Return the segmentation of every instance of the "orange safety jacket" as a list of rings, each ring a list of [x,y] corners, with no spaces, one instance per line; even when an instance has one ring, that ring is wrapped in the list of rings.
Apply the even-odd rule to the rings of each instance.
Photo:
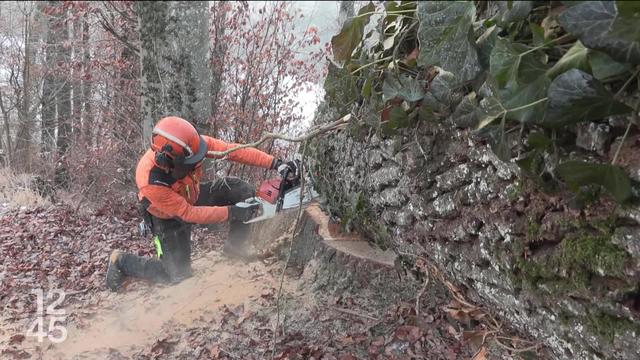
[[[202,174],[202,168],[198,167],[192,172],[182,179],[177,180],[172,177],[168,171],[159,167],[155,162],[155,152],[150,149],[139,160],[136,170],[136,182],[139,190],[138,197],[140,201],[148,202],[147,210],[151,215],[164,219],[176,218],[189,223],[206,224],[223,222],[228,219],[228,208],[224,206],[194,206],[198,198],[200,181]],[[273,156],[254,148],[245,148],[233,152],[228,155],[229,160],[244,164],[266,168],[270,168],[274,160]],[[208,151],[225,151],[239,144],[229,143],[207,136],[203,136],[207,144]],[[214,157],[207,154],[210,159]]]

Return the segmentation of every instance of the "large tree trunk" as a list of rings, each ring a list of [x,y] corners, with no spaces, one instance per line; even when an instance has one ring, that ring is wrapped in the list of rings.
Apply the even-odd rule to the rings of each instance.
[[[177,114],[194,123],[200,131],[209,130],[208,124],[211,116],[211,106],[210,102],[211,90],[211,70],[209,66],[210,47],[209,42],[209,14],[207,1],[181,1],[172,3],[171,16],[173,23],[172,35],[170,37],[170,57],[173,71],[180,71],[174,79],[170,89],[180,91],[170,91],[169,111]]]
[[[226,57],[228,50],[228,43],[223,39],[226,29],[225,25],[227,16],[226,3],[222,1],[213,3],[213,9],[211,13],[211,31],[212,43],[210,59],[211,73],[212,73],[211,84],[210,104],[211,108],[211,119],[205,131],[212,136],[218,137],[219,125],[216,120],[220,105],[220,92],[223,80],[222,75],[225,69]],[[211,161],[207,168],[206,173],[217,174],[218,168],[218,161]]]
[[[203,1],[196,2],[144,2],[136,3],[136,11],[138,15],[141,46],[140,58],[141,64],[141,82],[143,131],[144,141],[149,141],[153,124],[163,116],[172,115],[180,116],[194,123],[202,132],[211,117],[211,71],[208,65],[209,52],[208,13],[208,3]]]
[[[219,108],[220,102],[219,96],[223,80],[222,77],[225,67],[225,58],[227,53],[228,45],[223,39],[226,30],[225,26],[227,14],[225,7],[225,2],[215,2],[212,14],[211,34],[212,38],[211,59],[212,78],[211,85],[211,115],[214,119]],[[217,128],[216,124],[210,124],[208,131],[213,130],[213,135],[217,137]]]
[[[164,91],[160,73],[161,65],[162,50],[167,47],[165,31],[167,24],[169,2],[136,2],[135,7],[138,18],[141,47],[140,52],[140,62],[141,74],[140,81],[141,103],[141,112],[144,144],[149,145],[153,125],[166,111],[164,105]]]
[[[637,344],[640,325],[638,314],[640,267],[640,206],[636,204],[620,207],[607,200],[581,211],[570,208],[573,194],[556,190],[552,195],[541,193],[537,184],[522,175],[514,162],[501,162],[487,143],[467,129],[461,130],[452,116],[445,121],[435,122],[422,117],[415,127],[402,129],[394,136],[363,135],[346,131],[327,134],[313,140],[308,148],[318,175],[313,184],[325,198],[332,213],[342,218],[344,226],[354,226],[372,241],[403,256],[402,262],[412,263],[417,259],[434,264],[454,283],[462,285],[468,299],[485,305],[517,330],[534,337],[549,346],[557,359],[582,359],[603,357],[610,359],[638,359],[640,354]],[[320,106],[315,124],[323,124],[339,118],[341,105],[334,108]],[[378,114],[373,106],[363,105],[358,111],[365,116]],[[630,175],[640,173],[638,161],[628,165]],[[600,265],[604,258],[625,260],[611,262],[611,266]],[[628,139],[631,145],[640,140],[637,132]]]

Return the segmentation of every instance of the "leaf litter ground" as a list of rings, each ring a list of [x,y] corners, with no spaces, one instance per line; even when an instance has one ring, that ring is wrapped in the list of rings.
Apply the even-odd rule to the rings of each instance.
[[[226,228],[197,229],[194,233],[194,277],[173,286],[152,285],[141,281],[126,282],[124,291],[115,295],[104,288],[104,276],[107,258],[111,250],[116,248],[151,256],[153,248],[149,240],[137,234],[138,217],[134,206],[125,207],[116,214],[97,212],[90,215],[80,214],[65,204],[45,208],[0,211],[0,305],[2,309],[2,324],[0,328],[0,358],[89,359],[173,359],[214,358],[262,359],[272,357],[274,332],[277,315],[276,298],[281,262],[274,258],[248,263],[227,259],[219,253]],[[384,309],[377,308],[364,298],[344,297],[312,290],[309,281],[290,271],[285,279],[280,308],[280,323],[273,359],[408,359],[412,358],[443,359],[472,358],[479,345],[469,345],[464,330],[473,330],[473,324],[461,324],[442,311],[451,300],[442,286],[431,286],[421,297],[420,311],[416,312],[415,297]],[[26,330],[36,317],[34,288],[65,290],[66,296],[59,309],[65,309],[66,318],[63,322],[68,334],[66,342],[55,344],[46,339],[41,344],[34,338],[25,336]],[[45,329],[50,317],[45,316]]]

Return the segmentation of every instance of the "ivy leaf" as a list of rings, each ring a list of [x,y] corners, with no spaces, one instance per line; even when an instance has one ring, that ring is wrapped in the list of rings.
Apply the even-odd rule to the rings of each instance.
[[[487,87],[490,91],[481,102],[476,115],[479,120],[479,129],[488,125],[498,118],[504,115],[506,119],[516,120],[522,123],[529,123],[541,119],[544,113],[547,91],[551,81],[544,75],[529,84],[518,86],[512,83],[508,88],[496,91],[489,80],[483,87]]]
[[[477,134],[486,139],[495,155],[501,160],[505,162],[509,162],[511,158],[511,149],[508,142],[503,124],[499,125],[501,126],[497,126],[483,129]]]
[[[633,111],[630,107],[613,99],[612,94],[606,90],[602,84],[590,75],[578,69],[572,69],[560,75],[554,79],[549,88],[546,115],[542,125],[555,128],[584,121],[598,120],[610,115],[624,114]]]
[[[567,184],[576,193],[581,186],[595,184],[600,185],[606,189],[614,198],[617,202],[621,203],[628,199],[631,195],[631,183],[629,178],[625,172],[619,167],[606,164],[598,164],[579,161],[567,161],[557,166],[555,171]]]
[[[414,9],[416,8],[415,2],[409,2],[403,1],[398,4],[397,2],[393,1],[387,1],[384,6],[387,13],[385,17],[385,23],[389,24],[390,23],[396,20],[399,16],[403,16],[396,14],[387,14],[390,12],[395,12]]]
[[[532,148],[542,151],[547,151],[551,149],[553,144],[552,140],[542,133],[540,132],[531,132],[527,138],[527,144]]]
[[[456,126],[462,128],[467,128],[472,126],[476,124],[477,120],[477,114],[476,110],[478,106],[475,92],[471,92],[463,98],[463,99],[460,103],[455,109],[451,117],[451,119]]]
[[[386,135],[394,135],[397,131],[395,130],[409,126],[409,121],[408,116],[405,110],[400,106],[395,106],[390,110],[389,115],[389,119],[386,121],[381,123],[381,128],[382,132]]]
[[[637,43],[640,42],[640,2],[634,1],[615,1],[618,14],[611,27],[611,31],[610,35],[623,39]]]
[[[354,78],[347,69],[338,67],[329,61],[328,64],[328,72],[324,84],[326,99],[330,106],[340,108],[356,100],[358,95],[358,91],[356,82]]]
[[[521,169],[525,174],[535,179],[543,173],[544,169],[544,160],[542,156],[539,151],[531,151],[519,160],[516,160],[516,163]]]
[[[501,104],[496,97],[487,97],[480,101],[476,116],[478,119],[478,125],[477,129],[480,130],[490,124],[505,113]]]
[[[586,48],[579,40],[572,47],[552,68],[547,71],[547,76],[553,79],[560,74],[572,68],[576,68],[592,74],[596,79],[600,80],[621,74],[631,68],[628,64],[619,63],[603,52]]]
[[[501,136],[494,142],[490,144],[493,151],[498,158],[504,162],[509,162],[511,158],[511,149],[508,144],[505,137]],[[504,132],[504,130],[501,131]]]
[[[525,53],[529,50],[524,46],[520,44],[512,44],[508,39],[498,38],[490,57],[490,73],[496,80],[500,88],[505,87],[509,82],[520,83],[528,83],[533,81],[540,77],[546,70],[546,66],[540,61],[534,53]]]
[[[370,77],[366,79],[361,90],[361,94],[364,98],[368,98],[371,96],[372,84],[373,79]]]
[[[417,113],[418,120],[426,122],[434,122],[438,120],[440,118],[433,108],[429,105],[423,103],[419,108],[418,115]]]
[[[628,24],[618,26],[618,30],[614,32],[609,31],[617,18],[616,3],[612,1],[584,1],[567,8],[559,17],[559,22],[563,28],[573,35],[579,38],[586,47],[603,51],[610,55],[616,60],[623,62],[640,63],[640,42],[636,41],[631,41],[624,37],[619,37],[618,33],[624,29],[633,35],[637,30],[637,21],[634,28],[629,28]]]
[[[388,74],[385,78],[382,89],[383,95],[383,100],[386,101],[399,97],[409,102],[414,102],[422,99],[424,95],[425,82],[405,75],[401,75],[397,77]]]
[[[589,53],[589,49],[585,47],[580,41],[576,41],[575,43],[567,52],[552,68],[547,71],[547,76],[552,79],[570,69],[575,68],[591,73],[591,68],[588,57]]]
[[[497,37],[498,30],[496,25],[492,25],[476,40],[476,45],[478,52],[479,61],[483,69],[488,69],[490,65],[490,56],[495,45]]]
[[[358,16],[348,19],[344,24],[339,34],[332,37],[331,41],[334,57],[336,61],[350,61],[354,49],[361,43],[365,26],[369,21],[371,14],[363,15],[364,14],[371,13],[376,9],[372,2],[361,8],[358,13]]]
[[[418,31],[418,38],[420,46],[420,52],[418,58],[418,65],[437,65],[445,70],[456,74],[457,79],[462,83],[475,79],[481,70],[474,38],[472,26],[476,10],[472,1],[425,1],[418,4],[417,13],[420,23]]]
[[[589,61],[593,76],[599,80],[603,80],[614,76],[619,75],[631,69],[630,65],[618,62],[614,60],[606,54],[600,51],[590,49],[589,54]]]
[[[429,94],[438,102],[446,106],[447,109],[451,110],[462,100],[463,94],[457,86],[458,82],[456,76],[452,73],[438,68],[438,75],[433,80],[430,85],[430,90]]]
[[[537,46],[541,46],[542,45],[546,42],[545,35],[545,31],[543,27],[533,22],[530,22],[529,25],[533,38],[533,45]]]
[[[543,116],[545,108],[545,98],[551,81],[547,77],[543,75],[533,82],[529,84],[511,89],[500,91],[503,107],[507,109],[506,118],[516,120],[522,123],[530,123],[537,119],[541,120]]]
[[[533,7],[533,1],[517,1],[513,2],[511,7],[508,6],[509,4],[503,1],[495,2],[501,14],[500,18],[498,20],[499,25],[508,25],[509,23],[518,21],[526,19]]]

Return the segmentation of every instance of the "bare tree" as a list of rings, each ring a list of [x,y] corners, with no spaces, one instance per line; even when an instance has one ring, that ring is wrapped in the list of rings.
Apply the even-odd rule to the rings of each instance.
[[[215,10],[212,11],[211,32],[213,46],[211,49],[211,67],[212,71],[211,92],[211,116],[214,117],[219,109],[220,103],[220,94],[221,86],[223,81],[222,77],[224,70],[228,46],[228,42],[224,41],[223,38],[226,30],[225,25],[226,23],[227,11],[223,11],[226,4],[220,1],[213,4]],[[208,132],[217,135],[216,123],[214,121],[213,129],[207,127]]]
[[[79,141],[81,133],[82,115],[83,102],[82,91],[82,71],[83,49],[82,36],[83,18],[79,17],[72,20],[72,35],[71,37],[73,46],[72,49],[73,52],[71,61],[71,90],[72,94],[71,99],[72,108],[71,125],[71,131],[73,135],[72,141]]]
[[[81,130],[83,139],[87,144],[91,144],[91,132],[93,120],[92,107],[92,103],[91,99],[92,95],[92,83],[90,80],[90,66],[91,56],[89,44],[89,29],[88,14],[85,14],[83,21],[82,37],[83,59],[83,80],[81,97],[84,108]]]
[[[3,153],[4,161],[4,166],[11,166],[12,158],[12,146],[10,130],[10,110],[6,107],[2,92],[0,90],[0,109],[2,113],[4,128],[3,126],[6,141],[5,144],[6,152]]]
[[[71,83],[66,79],[61,79],[60,89],[57,95],[57,132],[56,144],[59,158],[64,159],[70,144],[72,115],[71,112]],[[69,29],[66,21],[61,24],[60,35],[60,44],[58,54],[58,62],[70,63],[71,58],[71,46],[69,46]],[[65,184],[68,176],[66,168],[64,166],[64,161],[60,161],[61,166],[56,169],[56,182],[59,184]],[[63,12],[63,17],[66,16],[66,8]]]
[[[14,161],[16,166],[26,171],[30,171],[31,167],[33,148],[33,142],[32,135],[34,127],[34,118],[31,109],[31,104],[32,82],[31,70],[33,59],[33,47],[31,35],[32,33],[32,19],[35,7],[34,3],[23,3],[19,5],[23,16],[22,33],[22,41],[24,49],[21,73],[21,82],[15,81],[16,99],[19,104],[18,111],[19,126],[16,138],[14,154]]]
[[[47,1],[39,4],[39,9],[41,13],[49,13],[45,15],[47,28],[46,35],[46,43],[44,61],[45,72],[43,81],[41,103],[41,134],[42,152],[51,154],[56,148],[56,120],[58,96],[61,86],[61,77],[55,69],[59,60],[59,50],[63,29],[61,15],[60,2],[56,1]],[[53,10],[44,11],[50,8]]]

